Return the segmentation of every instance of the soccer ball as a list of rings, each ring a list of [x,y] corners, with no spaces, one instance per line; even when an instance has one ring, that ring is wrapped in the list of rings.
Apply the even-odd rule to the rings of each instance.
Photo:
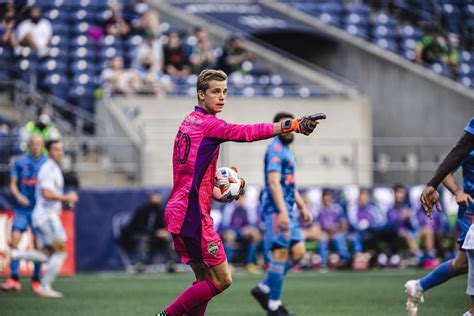
[[[238,170],[234,167],[221,167],[216,170],[214,187],[213,190],[213,198],[220,202],[230,202],[235,199],[239,197],[241,189],[243,189],[245,182],[238,174]]]

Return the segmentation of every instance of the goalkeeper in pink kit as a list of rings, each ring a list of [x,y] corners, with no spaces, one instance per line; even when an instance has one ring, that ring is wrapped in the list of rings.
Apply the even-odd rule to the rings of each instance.
[[[172,234],[176,251],[181,257],[183,262],[190,265],[197,280],[157,316],[168,315],[172,316],[183,315],[204,315],[209,301],[231,285],[232,280],[222,242],[219,236],[214,230],[210,213],[216,168],[220,144],[227,141],[249,142],[271,138],[282,133],[295,132],[307,135],[312,133],[322,117],[315,115],[273,123],[263,123],[247,125],[232,124],[217,118],[216,114],[223,110],[227,94],[227,75],[219,70],[202,70],[198,78],[197,85],[198,106],[191,113],[187,115],[181,124],[174,143],[173,160],[173,172],[174,184],[165,211],[166,229]]]

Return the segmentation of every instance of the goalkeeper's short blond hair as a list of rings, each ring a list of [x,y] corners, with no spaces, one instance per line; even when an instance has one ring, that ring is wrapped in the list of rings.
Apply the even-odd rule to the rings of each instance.
[[[213,80],[220,81],[224,81],[228,78],[225,72],[221,70],[208,69],[204,69],[199,75],[198,77],[197,84],[197,91],[201,91],[205,92],[209,87],[209,82]]]

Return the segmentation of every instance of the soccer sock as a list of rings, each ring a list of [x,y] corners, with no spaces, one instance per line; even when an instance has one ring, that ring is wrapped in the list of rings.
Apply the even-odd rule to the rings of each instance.
[[[11,259],[10,266],[11,273],[11,277],[16,280],[19,280],[19,260],[13,259]]]
[[[64,252],[54,252],[50,257],[46,264],[46,267],[44,275],[41,281],[41,286],[44,287],[49,287],[53,283],[61,268],[67,256],[68,255]]]
[[[208,305],[208,302],[206,302],[200,305],[195,307],[189,314],[190,315],[185,314],[185,316],[202,316],[204,315]],[[197,281],[195,281],[191,284],[194,285],[199,282]]]
[[[228,244],[226,244],[224,245],[224,249],[228,262],[230,263],[232,260],[232,256],[233,258],[234,251],[233,247]]]
[[[34,267],[32,279],[35,281],[39,281],[40,279],[41,267],[41,263],[37,262],[35,262],[34,265]]]
[[[277,301],[281,299],[282,290],[284,278],[285,262],[280,262],[272,260],[269,267],[268,272],[268,280],[270,289],[269,298],[270,300]]]
[[[205,280],[197,283],[192,286],[184,291],[177,299],[166,308],[166,312],[171,316],[179,316],[190,312],[198,306],[211,300],[213,296],[218,295],[221,291],[218,286],[209,278]]]
[[[37,250],[33,250],[23,251],[25,250],[12,249],[11,254],[12,258],[17,259],[21,259],[28,260],[36,262],[44,262],[48,261],[48,256],[44,253],[41,251]]]
[[[350,254],[347,248],[347,247],[344,235],[342,234],[338,234],[334,236],[334,240],[336,245],[337,250],[340,256],[343,261],[348,261],[350,258]]]
[[[439,265],[432,271],[428,274],[419,280],[420,285],[424,292],[425,291],[436,286],[445,282],[451,278],[458,275],[454,271],[452,266],[454,260],[449,260],[444,262]]]
[[[250,242],[247,247],[247,264],[250,264],[255,262],[255,258],[257,249],[257,245],[252,242]]]
[[[329,244],[327,240],[324,240],[320,241],[319,249],[321,258],[321,266],[326,267],[327,267],[329,258]]]

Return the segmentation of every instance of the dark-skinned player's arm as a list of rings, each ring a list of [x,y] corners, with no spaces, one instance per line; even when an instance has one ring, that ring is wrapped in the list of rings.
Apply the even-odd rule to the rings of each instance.
[[[434,205],[438,211],[441,211],[441,206],[439,200],[439,195],[436,190],[439,185],[446,177],[450,173],[461,164],[462,160],[474,149],[474,134],[466,132],[459,140],[455,146],[451,150],[436,171],[432,179],[427,184],[420,197],[421,203],[427,216],[431,219],[432,217],[432,209]]]
[[[471,196],[463,191],[462,187],[460,187],[457,183],[453,174],[454,173],[450,173],[443,181],[443,185],[455,196],[457,204],[467,206],[471,203],[473,202],[473,200]]]

